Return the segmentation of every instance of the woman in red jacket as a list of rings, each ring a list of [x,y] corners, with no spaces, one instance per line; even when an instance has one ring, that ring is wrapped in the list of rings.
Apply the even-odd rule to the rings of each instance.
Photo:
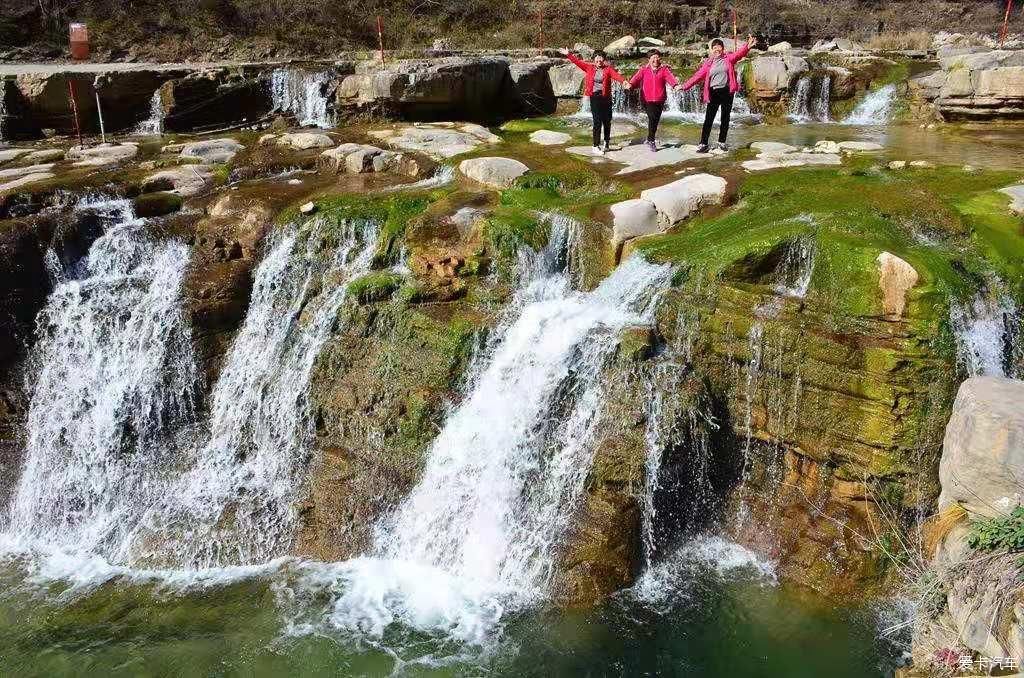
[[[728,148],[726,144],[731,110],[735,94],[740,89],[734,65],[745,56],[756,43],[754,36],[748,36],[748,41],[737,50],[728,54],[724,53],[724,42],[717,38],[711,42],[710,55],[687,82],[683,84],[682,89],[686,90],[700,82],[703,83],[703,100],[707,106],[700,143],[696,152],[705,153],[709,150],[708,142],[714,120],[719,109],[721,109],[721,118],[718,147],[724,150]]]
[[[629,82],[631,86],[641,85],[641,96],[648,119],[648,128],[647,143],[653,152],[657,150],[655,139],[661,116],[664,109],[667,97],[667,85],[678,89],[678,83],[674,75],[668,66],[661,63],[661,53],[657,50],[652,50],[649,54],[648,64],[639,69]]]
[[[560,52],[585,73],[584,95],[589,97],[593,123],[593,143],[595,153],[601,154],[610,149],[610,134],[612,115],[611,83],[613,80],[624,84],[627,90],[630,86],[606,59],[606,55],[600,51],[595,52],[593,62],[587,62],[574,55],[566,48]],[[600,143],[602,129],[604,138],[603,150]]]

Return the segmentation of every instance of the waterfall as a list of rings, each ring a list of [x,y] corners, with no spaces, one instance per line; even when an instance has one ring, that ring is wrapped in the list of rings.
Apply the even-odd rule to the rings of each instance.
[[[1008,296],[980,293],[969,301],[950,304],[950,323],[956,339],[958,364],[970,376],[1005,376],[1013,378],[1024,376],[1024,321],[1014,301]]]
[[[145,220],[135,218],[129,200],[81,201],[74,210],[93,210],[104,228],[83,261],[62,265],[55,253],[47,259],[57,283],[37,319],[38,342],[33,349],[24,469],[10,507],[8,536],[18,545],[98,555],[112,561],[127,561],[145,509],[159,502],[169,491],[194,426],[194,399],[200,376],[190,346],[191,331],[181,304],[181,288],[188,260],[188,248],[182,243],[154,240],[147,232]]]
[[[465,399],[453,410],[431,448],[421,480],[392,518],[379,525],[375,548],[381,556],[429,565],[465,579],[489,582],[528,598],[543,596],[554,568],[557,548],[582,493],[593,456],[592,440],[602,407],[605,386],[601,372],[617,348],[619,330],[627,326],[651,321],[656,293],[667,286],[670,267],[650,265],[637,256],[624,263],[592,293],[574,292],[564,266],[553,272],[546,266],[558,260],[549,253],[542,261],[543,274],[534,274],[519,295],[518,312],[508,320],[484,359],[476,362]]]
[[[701,98],[701,91],[698,86],[682,92],[668,91],[663,115],[664,120],[698,124],[703,123],[706,107]],[[646,125],[646,116],[637,96],[629,96],[619,83],[613,83],[612,91],[613,109],[613,119],[627,120],[639,125]],[[739,123],[760,121],[760,117],[752,112],[746,99],[739,92],[734,98],[731,121]],[[588,122],[591,120],[590,98],[585,96],[581,98],[578,112],[568,117]]]
[[[288,551],[297,519],[295,504],[309,457],[313,426],[306,396],[315,359],[336,326],[338,313],[347,295],[347,282],[369,271],[377,245],[378,224],[351,220],[339,226],[316,218],[299,229],[290,228],[277,231],[256,273],[249,310],[228,354],[222,373],[212,391],[208,439],[199,453],[195,466],[182,476],[167,501],[151,511],[147,521],[163,542],[173,545],[172,561],[194,568],[265,562]],[[340,227],[337,246],[330,240]]]
[[[844,124],[857,125],[883,125],[889,122],[897,85],[890,84],[868,93],[864,98],[843,121]]]
[[[270,88],[273,112],[292,114],[300,125],[327,128],[333,127],[335,123],[333,114],[329,111],[327,89],[332,76],[332,72],[324,71],[315,72],[298,69],[277,68],[271,73]]]
[[[791,99],[788,118],[792,121],[798,123],[815,122],[830,122],[830,95],[831,77],[826,74],[813,76],[807,75],[800,78]]]
[[[161,135],[163,132],[163,125],[164,113],[160,91],[158,88],[153,94],[150,106],[149,117],[139,122],[134,131],[135,134],[144,136]]]

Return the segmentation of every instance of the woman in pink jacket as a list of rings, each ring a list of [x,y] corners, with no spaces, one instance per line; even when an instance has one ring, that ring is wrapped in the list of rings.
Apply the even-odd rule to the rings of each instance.
[[[655,139],[657,130],[667,97],[666,86],[678,87],[678,82],[669,67],[661,63],[661,55],[659,51],[653,49],[649,54],[649,60],[648,64],[639,69],[629,82],[632,87],[641,86],[641,96],[648,119],[648,128],[647,143],[652,150],[657,150]]]
[[[682,87],[683,91],[701,82],[703,83],[703,94],[702,98],[706,105],[706,111],[700,143],[697,149],[698,153],[706,153],[709,149],[708,142],[714,120],[719,109],[721,109],[721,118],[718,147],[724,150],[728,148],[726,144],[731,110],[735,94],[739,89],[735,66],[736,62],[745,57],[757,40],[752,36],[748,36],[747,42],[734,52],[725,54],[723,40],[716,38],[711,43],[709,57]]]

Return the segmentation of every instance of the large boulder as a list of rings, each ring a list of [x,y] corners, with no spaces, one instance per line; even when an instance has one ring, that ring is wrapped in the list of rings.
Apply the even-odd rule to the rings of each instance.
[[[487,157],[465,160],[459,166],[459,171],[470,179],[491,187],[501,189],[511,187],[517,178],[529,171],[529,167],[517,160],[498,157]]]
[[[560,145],[564,145],[572,140],[571,135],[563,132],[558,132],[550,130],[537,130],[530,134],[530,141],[535,144],[547,146]]]
[[[439,123],[407,125],[371,131],[369,135],[396,149],[421,153],[438,160],[442,160],[473,151],[482,146],[498,144],[502,139],[478,124]]]
[[[995,377],[974,377],[964,382],[960,387],[946,431],[939,472],[942,489],[939,501],[940,511],[954,503],[958,503],[971,514],[990,517],[1005,514],[1021,503],[1024,481],[1024,382]]]
[[[752,84],[752,93],[757,99],[776,101],[780,99],[788,93],[794,81],[801,75],[809,70],[809,65],[807,61],[800,57],[789,55],[773,55],[760,55],[751,61],[750,83]]]
[[[143,192],[158,191],[168,191],[184,197],[189,197],[200,194],[212,185],[214,172],[212,168],[207,165],[199,164],[188,164],[162,170],[149,175],[143,181],[142,188]]]
[[[637,45],[637,41],[635,37],[631,35],[627,35],[608,44],[604,50],[607,55],[611,57],[624,56],[631,54],[636,50]]]
[[[920,99],[932,105],[940,118],[947,120],[984,120],[1024,118],[1024,50],[1001,50],[969,51],[958,49],[940,53],[940,70],[912,79],[911,91]]]
[[[271,98],[266,82],[255,74],[226,69],[211,69],[192,73],[186,76],[169,80],[161,85],[158,94],[162,116],[163,129],[172,132],[186,132],[219,128],[257,120],[265,116],[271,109]]]
[[[662,186],[642,191],[640,198],[653,204],[657,210],[662,225],[667,228],[681,221],[704,206],[721,204],[725,196],[727,183],[723,177],[702,173],[689,176]]]
[[[134,158],[139,152],[138,145],[133,143],[114,144],[106,143],[91,147],[81,146],[73,146],[66,152],[66,159],[72,161],[81,166],[104,165],[111,164]]]
[[[585,77],[583,71],[571,63],[564,63],[553,66],[548,69],[548,76],[554,97],[575,97],[581,95]]]
[[[448,57],[431,60],[406,60],[391,62],[384,68],[374,61],[358,64],[355,73],[344,78],[336,91],[337,104],[344,107],[368,108],[384,114],[414,120],[456,119],[490,121],[518,113],[521,104],[510,75],[510,60],[498,57]]]
[[[555,112],[557,103],[551,80],[549,76],[549,70],[554,66],[561,64],[560,60],[548,59],[515,61],[509,65],[509,74],[518,104],[518,114],[523,116],[540,115],[549,115]]]
[[[620,245],[631,238],[655,234],[661,232],[662,228],[658,212],[653,203],[644,199],[633,199],[611,205],[610,210],[612,214],[612,246],[617,250]]]
[[[300,150],[305,150],[317,148],[328,148],[334,145],[335,142],[327,135],[322,133],[302,132],[286,133],[275,138],[275,144],[286,146]]]

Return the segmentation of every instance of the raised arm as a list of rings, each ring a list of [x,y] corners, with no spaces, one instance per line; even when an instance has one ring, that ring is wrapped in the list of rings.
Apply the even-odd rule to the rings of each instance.
[[[745,43],[739,49],[725,56],[731,63],[735,63],[740,60],[744,58],[749,52],[751,48],[750,44]]]
[[[585,70],[589,64],[585,61],[577,57],[567,50],[566,49],[565,55],[570,62],[577,66],[580,70]]]
[[[708,63],[706,62],[701,65],[689,79],[682,85],[682,89],[687,90],[703,80],[706,76],[708,68]]]

